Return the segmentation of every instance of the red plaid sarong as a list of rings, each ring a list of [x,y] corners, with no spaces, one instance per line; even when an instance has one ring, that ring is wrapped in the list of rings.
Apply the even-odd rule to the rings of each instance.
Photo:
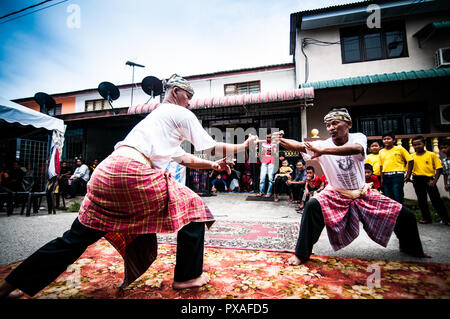
[[[395,226],[396,221],[402,207],[401,204],[373,190],[369,189],[367,194],[356,199],[351,199],[346,197],[337,191],[326,188],[314,197],[320,203],[330,243],[335,252],[351,243],[359,234],[359,222],[361,221],[365,230],[371,239],[384,247],[386,247]]]
[[[169,172],[156,170],[138,161],[121,156],[109,156],[96,167],[87,186],[87,193],[81,205],[78,218],[83,225],[95,229],[107,232],[105,238],[117,249],[124,259],[125,263],[125,278],[123,286],[128,285],[146,271],[156,257],[157,250],[156,233],[174,233],[190,222],[205,222],[209,228],[213,223],[214,218],[207,206],[199,196],[187,187],[175,181],[171,176]]]

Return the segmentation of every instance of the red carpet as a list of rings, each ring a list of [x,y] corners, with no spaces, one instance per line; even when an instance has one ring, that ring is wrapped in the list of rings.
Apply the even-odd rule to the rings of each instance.
[[[313,256],[311,261],[301,266],[287,266],[286,261],[292,254],[257,250],[245,250],[221,248],[205,248],[205,269],[211,276],[210,283],[200,288],[177,291],[171,288],[175,258],[176,246],[171,244],[160,244],[158,258],[147,272],[125,290],[123,295],[119,296],[117,287],[121,284],[123,276],[123,262],[119,254],[103,239],[90,247],[72,267],[49,286],[33,298],[100,298],[104,299],[121,298],[143,299],[182,298],[254,298],[313,298],[317,299],[330,298],[334,299],[367,298],[385,299],[406,298],[450,298],[450,265],[441,264],[360,260],[361,259]],[[367,280],[373,271],[368,271],[368,267],[375,264],[380,268],[380,286],[368,287]],[[0,278],[4,278],[18,263],[0,267]]]

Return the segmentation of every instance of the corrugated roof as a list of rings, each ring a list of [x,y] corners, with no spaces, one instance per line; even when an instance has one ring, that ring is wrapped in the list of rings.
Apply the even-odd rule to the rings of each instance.
[[[446,76],[450,76],[450,68],[444,68],[438,69],[421,70],[405,72],[399,72],[379,74],[363,76],[352,77],[330,80],[320,81],[300,84],[302,88],[314,88],[315,90],[320,89],[332,88],[361,85],[365,85],[377,83],[401,81],[428,78],[441,77]]]
[[[190,109],[214,108],[217,107],[229,107],[245,105],[253,105],[267,103],[288,101],[297,100],[306,100],[314,98],[314,88],[301,88],[301,89],[267,92],[252,94],[211,97],[190,100]],[[142,114],[149,113],[158,107],[161,104],[157,102],[151,102],[153,103],[133,106],[128,109],[128,114]]]

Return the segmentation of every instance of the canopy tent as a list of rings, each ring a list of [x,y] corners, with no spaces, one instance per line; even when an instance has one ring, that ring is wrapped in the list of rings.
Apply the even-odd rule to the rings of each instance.
[[[64,141],[64,136],[65,128],[64,121],[36,111],[19,104],[10,101],[0,96],[0,138],[2,139],[26,137],[36,133],[48,131],[52,133],[51,146],[50,153],[49,178],[55,176],[59,171],[59,161]]]
[[[10,101],[0,96],[0,119],[7,122],[13,125],[9,125],[3,122],[1,124],[2,127],[6,126],[10,127],[19,126],[25,127],[29,125],[33,127],[38,129],[42,128],[51,131],[55,130],[63,133],[65,129],[64,128],[64,121],[47,115],[36,111],[19,104]],[[2,137],[4,136],[2,133]]]

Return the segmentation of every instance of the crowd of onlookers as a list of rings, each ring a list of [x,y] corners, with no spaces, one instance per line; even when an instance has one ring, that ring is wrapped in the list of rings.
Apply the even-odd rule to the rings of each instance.
[[[395,145],[396,139],[393,134],[384,134],[381,140],[369,140],[367,147],[368,152],[365,163],[365,174],[367,183],[371,183],[373,189],[403,204],[405,183],[411,182],[418,199],[418,205],[422,213],[422,218],[419,222],[425,224],[432,222],[430,211],[428,206],[427,195],[444,224],[450,225],[447,209],[441,197],[436,184],[442,174],[443,175],[445,190],[449,193],[450,185],[450,139],[443,139],[439,146],[444,155],[442,159],[433,152],[426,150],[426,140],[421,136],[412,137],[413,155],[401,146]],[[208,190],[214,193],[219,192],[255,192],[257,196],[270,197],[277,203],[280,199],[279,195],[284,193],[289,196],[289,201],[296,204],[295,210],[301,213],[306,202],[313,196],[325,188],[327,184],[326,176],[317,174],[314,167],[305,163],[301,158],[294,163],[285,158],[283,152],[276,153],[276,146],[271,143],[271,137],[269,133],[265,141],[259,141],[259,153],[257,165],[246,163],[238,168],[232,164],[232,173],[228,174],[224,172],[209,172],[208,179]],[[196,172],[194,178],[198,185],[200,173]],[[274,172],[275,161],[278,161],[278,170]],[[251,168],[259,165],[259,171]]]
[[[18,203],[14,200],[19,198],[12,196],[17,193],[43,191],[37,184],[35,178],[39,175],[46,175],[45,171],[48,167],[43,167],[39,173],[34,174],[30,164],[28,168],[23,166],[20,162],[16,160],[9,164],[4,159],[0,163],[0,212],[6,203],[7,207],[7,214],[11,215],[14,208]],[[75,167],[69,166],[68,162],[64,161],[60,162],[60,173],[56,178],[58,187],[57,192],[60,196],[67,198],[72,198],[78,195],[84,195],[86,192],[86,186],[92,173],[100,161],[95,159],[89,166],[79,157],[75,163]]]
[[[426,140],[421,136],[417,136],[412,139],[413,155],[401,146],[395,145],[396,140],[394,134],[384,134],[381,140],[370,140],[368,144],[368,154],[365,163],[365,174],[367,183],[372,183],[372,188],[403,204],[405,183],[412,182],[423,218],[419,222],[425,224],[432,222],[430,211],[428,206],[427,195],[443,223],[450,225],[447,209],[441,197],[436,184],[442,174],[446,192],[450,191],[450,139],[444,139],[439,146],[444,156],[441,160],[435,153],[426,150]],[[296,204],[295,210],[301,212],[309,199],[326,187],[327,183],[325,175],[317,176],[314,166],[308,165],[300,158],[294,163],[284,156],[271,141],[271,135],[267,134],[266,140],[259,140],[259,152],[257,158],[257,163],[251,164],[248,160],[244,163],[231,163],[231,173],[212,171],[203,171],[193,170],[191,175],[193,180],[191,187],[197,192],[203,187],[209,193],[226,192],[242,192],[257,193],[257,196],[272,197],[276,203],[280,200],[279,194],[287,194],[290,202]],[[71,167],[66,161],[62,161],[60,167],[60,173],[57,178],[59,188],[58,193],[67,198],[85,194],[87,182],[100,161],[95,159],[89,166],[79,157],[75,163],[75,167]],[[0,194],[28,191],[32,184],[32,171],[22,166],[18,161],[14,161],[9,165],[4,160],[0,164]],[[5,200],[0,197],[0,210],[3,209]],[[7,208],[8,214],[12,211],[11,202]],[[274,165],[277,160],[279,165]],[[273,170],[278,167],[277,171]]]

